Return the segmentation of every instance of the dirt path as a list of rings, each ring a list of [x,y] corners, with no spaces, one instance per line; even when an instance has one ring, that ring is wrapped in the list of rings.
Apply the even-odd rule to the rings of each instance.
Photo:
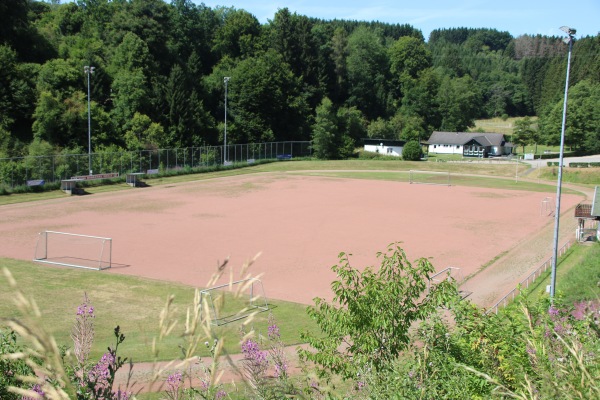
[[[544,262],[552,257],[553,249],[554,227],[555,220],[554,216],[548,216],[548,223],[536,233],[525,240],[523,240],[492,263],[477,273],[464,284],[462,288],[472,293],[469,298],[477,305],[487,308],[492,306],[499,300],[513,289],[523,280]],[[574,207],[562,208],[559,226],[559,235],[558,248],[562,247],[569,240],[573,241],[577,222],[573,216]],[[593,197],[593,189],[567,184],[562,186],[584,193],[587,201]]]
[[[212,362],[211,357],[199,357],[187,366],[175,362],[141,363],[135,363],[131,369],[127,364],[116,373],[114,388],[125,389],[134,393],[147,392],[156,392],[165,391],[166,381],[171,374],[184,371],[193,378],[185,380],[185,386],[199,387],[203,380],[208,380],[209,376],[205,372],[205,368],[210,366]],[[239,383],[243,381],[243,354],[238,354],[220,356],[216,383],[226,384],[231,383]],[[307,348],[307,345],[287,346],[283,349],[288,361],[288,374],[293,375],[299,374],[302,368],[297,352],[298,347]],[[268,374],[274,377],[274,369],[270,368]]]

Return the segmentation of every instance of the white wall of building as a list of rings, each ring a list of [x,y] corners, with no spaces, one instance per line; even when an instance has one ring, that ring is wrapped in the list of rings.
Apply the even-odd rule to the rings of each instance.
[[[378,153],[382,155],[385,155],[401,157],[403,147],[399,146],[372,145],[364,145],[364,151]]]
[[[462,155],[463,153],[463,146],[461,145],[436,144],[430,144],[428,150],[429,153],[446,154],[458,154]]]

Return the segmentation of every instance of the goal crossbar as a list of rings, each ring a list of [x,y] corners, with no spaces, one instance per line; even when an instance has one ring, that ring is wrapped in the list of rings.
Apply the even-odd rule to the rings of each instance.
[[[103,237],[54,231],[43,231],[38,234],[33,261],[40,263],[95,270],[104,270],[112,267],[112,238]],[[89,242],[87,244],[88,249],[82,254],[75,254],[73,241],[82,240]],[[68,238],[59,246],[54,246],[54,243],[49,242],[49,238],[54,236]]]
[[[254,278],[248,278],[209,288],[200,291],[200,306],[203,313],[206,312],[211,324],[218,326],[246,318],[255,313],[267,311],[270,309],[266,298],[264,294],[264,287],[261,280]],[[232,302],[232,307],[224,307],[224,301]],[[226,300],[224,298],[225,294],[231,296]]]

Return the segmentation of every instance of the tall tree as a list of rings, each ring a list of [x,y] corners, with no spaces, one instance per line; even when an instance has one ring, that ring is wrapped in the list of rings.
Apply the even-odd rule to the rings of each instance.
[[[537,149],[537,145],[539,141],[539,135],[537,130],[534,126],[534,123],[529,116],[515,121],[515,125],[511,139],[512,143],[517,146],[523,146],[523,153],[525,150],[525,146],[528,145],[535,144],[536,146],[534,153],[537,153]]]
[[[567,118],[565,126],[565,145],[570,146],[575,149],[582,149],[585,145],[589,145],[592,149],[596,150],[600,148],[595,142],[595,139],[599,137],[600,125],[600,115],[597,110],[600,105],[600,84],[594,84],[587,80],[580,82],[570,89],[568,96],[567,111]],[[553,107],[548,114],[542,116],[540,122],[543,136],[547,143],[552,145],[556,145],[560,143],[560,136],[562,128],[563,106],[563,101],[559,100]]]
[[[336,139],[339,135],[337,118],[332,102],[327,98],[323,98],[321,105],[317,106],[316,113],[315,122],[313,126],[312,139],[312,151],[315,156],[320,159],[332,159],[337,158],[338,152],[338,144]]]
[[[474,81],[468,75],[460,78],[450,78],[446,77],[442,82],[437,96],[441,118],[441,125],[439,129],[453,132],[464,131],[469,127],[474,125],[474,121],[481,105],[481,95]]]
[[[387,83],[388,59],[381,36],[376,32],[359,26],[348,38],[348,52],[347,63],[349,87],[349,95],[348,104],[359,108],[371,121],[379,116],[387,116],[389,107]]]

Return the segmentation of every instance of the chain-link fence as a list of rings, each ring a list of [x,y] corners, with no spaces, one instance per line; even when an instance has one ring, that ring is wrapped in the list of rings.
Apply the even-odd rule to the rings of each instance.
[[[146,172],[150,170],[166,171],[189,168],[195,169],[233,163],[251,163],[259,160],[274,159],[287,159],[301,157],[307,157],[311,155],[310,141],[287,141],[250,144],[233,144],[225,146],[211,146],[119,152],[103,152],[88,154],[59,154],[47,156],[31,156],[11,158],[0,158],[0,187],[12,188],[24,185],[33,180],[43,180],[47,182],[56,182],[75,176],[94,174],[118,173],[121,175],[133,172]]]

